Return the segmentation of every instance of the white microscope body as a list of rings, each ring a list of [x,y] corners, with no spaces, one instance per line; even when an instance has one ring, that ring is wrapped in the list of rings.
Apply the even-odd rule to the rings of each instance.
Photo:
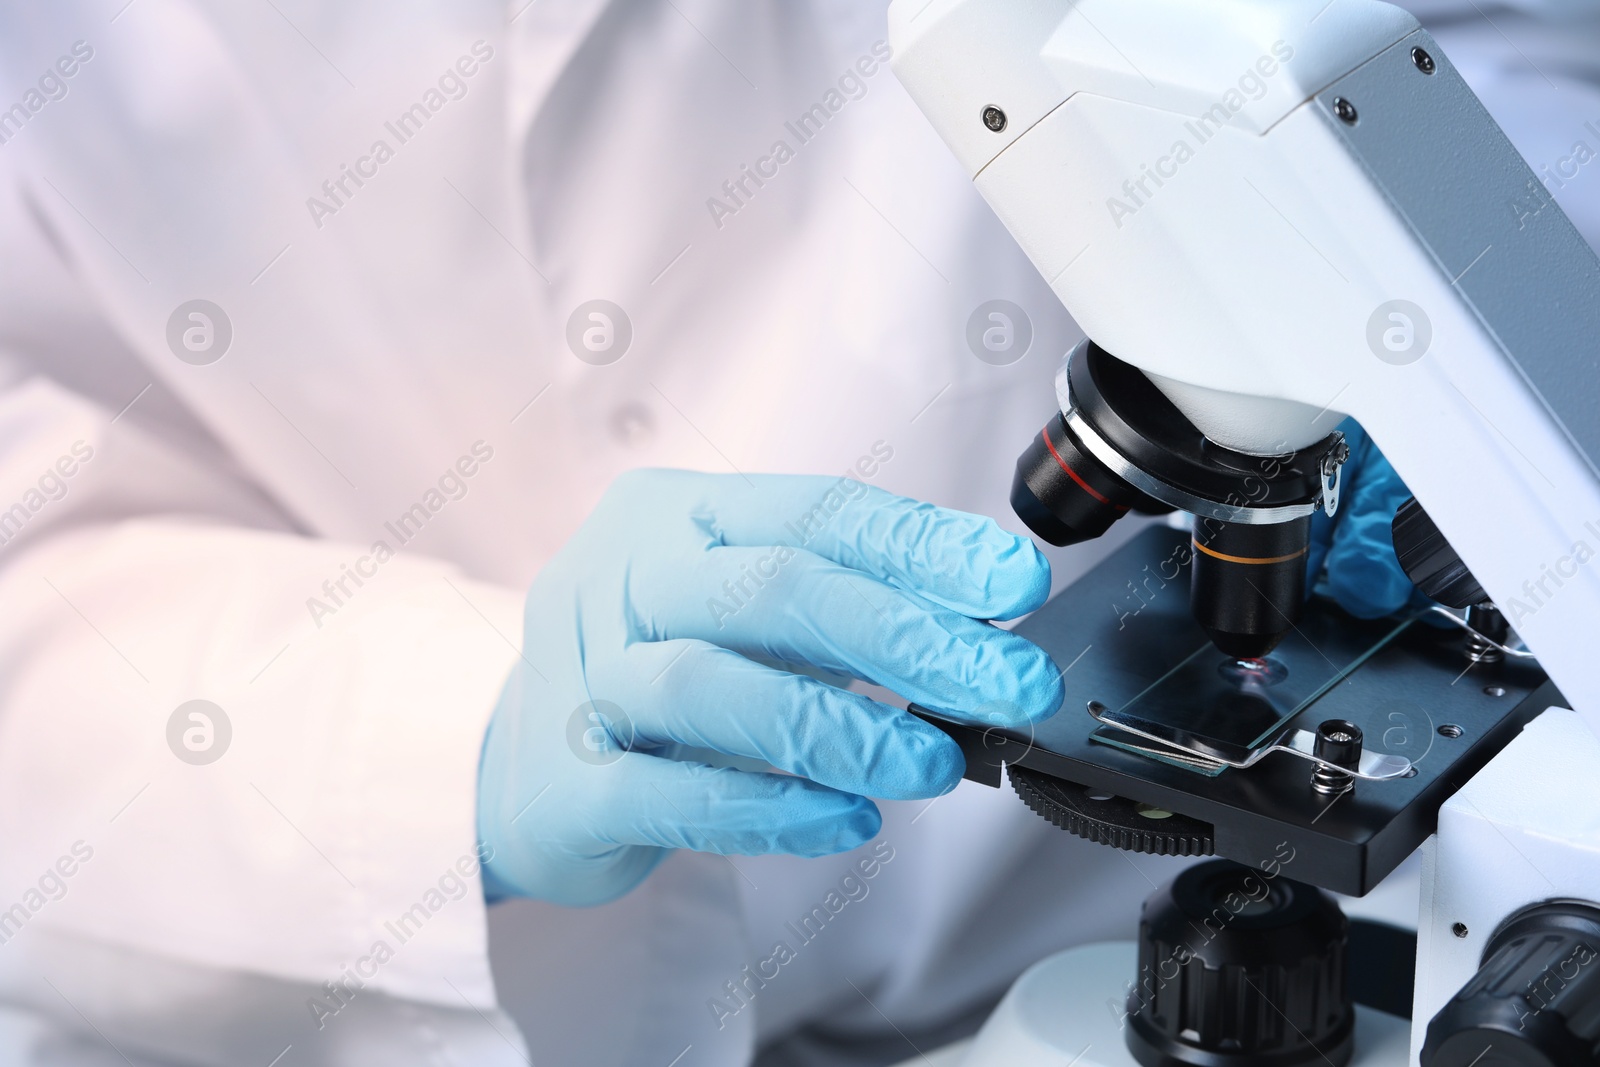
[[[1592,649],[1600,613],[1600,264],[1431,39],[1408,13],[1375,0],[894,0],[889,15],[895,72],[1062,302],[1097,345],[1143,372],[1207,438],[1235,451],[1266,457],[1310,445],[1350,414],[1367,430],[1573,707],[1541,717],[1441,811],[1439,835],[1426,846],[1415,1022],[1408,1044],[1403,1021],[1365,1014],[1354,1063],[1416,1063],[1427,1022],[1474,973],[1494,930],[1520,908],[1546,900],[1600,901],[1600,663]],[[1090,946],[1044,961],[1020,979],[962,1062],[969,1066],[1076,1063],[1132,1067],[1106,1003],[1127,986],[1132,947]]]
[[[1268,456],[1315,442],[1349,413],[1368,431],[1576,709],[1600,730],[1600,675],[1588,640],[1600,621],[1600,450],[1600,270],[1587,247],[1415,19],[1400,9],[1371,0],[896,0],[889,13],[895,72],[1089,338],[1147,374],[1209,439],[1242,452]],[[1425,49],[1431,75],[1412,61],[1412,48]],[[1336,116],[1335,97],[1351,110],[1354,126]],[[992,107],[1004,115],[998,132],[984,120]]]

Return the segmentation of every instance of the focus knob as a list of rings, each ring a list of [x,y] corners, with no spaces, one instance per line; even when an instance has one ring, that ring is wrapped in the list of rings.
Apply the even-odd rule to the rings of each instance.
[[[1349,923],[1336,904],[1318,889],[1220,859],[1191,867],[1145,902],[1140,925],[1139,971],[1128,997],[1127,1044],[1142,1067],[1341,1067],[1351,1058],[1355,1015],[1347,987],[1346,957]]]
[[[1557,902],[1537,906],[1515,916],[1490,941],[1479,971],[1429,1024],[1421,1056],[1422,1067],[1588,1067],[1600,1062],[1600,910],[1584,904]]]
[[[1393,521],[1392,530],[1395,552],[1403,570],[1420,591],[1435,600],[1450,607],[1468,608],[1490,598],[1415,498],[1409,498],[1398,510]]]

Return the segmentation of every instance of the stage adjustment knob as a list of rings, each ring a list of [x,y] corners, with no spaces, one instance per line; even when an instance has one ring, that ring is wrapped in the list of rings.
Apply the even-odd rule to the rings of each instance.
[[[1139,969],[1127,1001],[1129,1051],[1145,1067],[1344,1067],[1351,1057],[1355,1012],[1347,987],[1346,957],[1349,923],[1336,904],[1317,888],[1220,859],[1191,867],[1145,901],[1140,924]]]
[[[1552,902],[1525,910],[1506,923],[1488,943],[1480,970],[1430,1022],[1421,1056],[1422,1067],[1591,1067],[1600,1061],[1600,909],[1580,903]]]

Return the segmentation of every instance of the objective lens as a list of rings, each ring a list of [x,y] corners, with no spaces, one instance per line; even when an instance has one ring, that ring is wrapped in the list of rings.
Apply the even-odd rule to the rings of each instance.
[[[1197,518],[1194,527],[1191,599],[1194,615],[1221,652],[1237,659],[1262,658],[1292,629],[1301,612],[1305,595],[1306,557],[1309,548],[1310,518],[1306,517],[1272,525],[1249,525]]]
[[[1097,538],[1133,506],[1160,506],[1120,479],[1083,448],[1059,414],[1049,422],[1018,460],[1010,500],[1014,510],[1037,536],[1054,545],[1065,546]]]

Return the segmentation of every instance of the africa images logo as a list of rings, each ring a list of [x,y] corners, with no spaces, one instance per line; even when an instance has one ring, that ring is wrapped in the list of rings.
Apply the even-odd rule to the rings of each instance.
[[[233,336],[231,320],[220,306],[210,300],[192,299],[178,306],[169,317],[166,329],[166,339],[169,348],[178,359],[191,365],[208,365],[220,360],[230,347]]]
[[[221,707],[211,701],[196,699],[181,704],[169,717],[166,728],[166,737],[169,748],[178,759],[190,765],[201,766],[215,762],[223,756],[230,746],[232,738],[231,721]]]
[[[1431,346],[1433,335],[1431,320],[1419,305],[1407,300],[1390,300],[1378,306],[1369,317],[1366,333],[1368,347],[1380,360],[1391,365],[1404,366],[1417,362],[1425,356]]]
[[[633,338],[632,323],[625,311],[613,301],[595,298],[580,305],[570,314],[566,328],[566,339],[570,349],[579,360],[594,366],[605,366],[615,363],[625,355]]]
[[[1002,299],[993,299],[979,305],[968,319],[965,334],[969,349],[980,361],[995,366],[1008,366],[1021,360],[1031,347],[1033,336],[1032,323],[1025,311],[1015,303]]]
[[[567,739],[570,750],[582,761],[593,766],[606,766],[621,760],[634,746],[636,739],[635,728],[629,716],[616,704],[603,700],[592,700],[579,705],[568,718]]]

